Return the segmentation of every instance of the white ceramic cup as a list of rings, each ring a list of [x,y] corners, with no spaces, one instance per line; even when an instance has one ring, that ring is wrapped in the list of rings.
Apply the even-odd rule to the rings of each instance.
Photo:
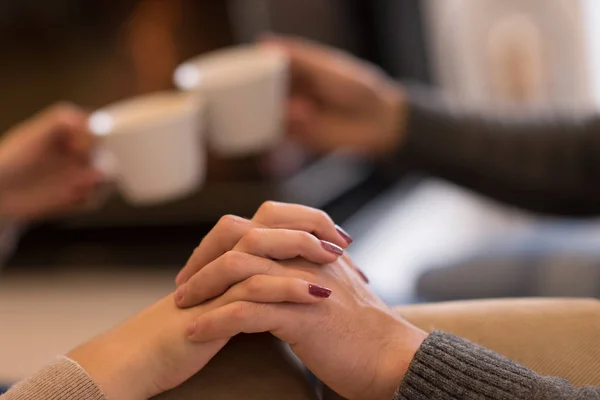
[[[96,165],[108,175],[115,179],[118,187],[129,202],[140,205],[153,204],[180,198],[196,190],[204,179],[206,166],[204,145],[202,135],[203,102],[199,96],[187,93],[171,92],[158,92],[114,103],[93,113],[88,120],[89,129],[98,139]]]
[[[180,65],[174,73],[174,81],[178,89],[200,93],[207,103],[207,114],[208,142],[211,148],[221,155],[230,156],[244,155],[262,151],[276,144],[282,135],[288,82],[288,60],[286,55],[275,49],[252,46],[241,46],[208,53],[192,59]]]

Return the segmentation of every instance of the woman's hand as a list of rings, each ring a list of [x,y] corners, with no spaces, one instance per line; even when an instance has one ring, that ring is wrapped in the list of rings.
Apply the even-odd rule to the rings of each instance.
[[[92,167],[89,161],[92,140],[86,128],[86,114],[74,106],[59,103],[11,129],[0,141],[0,218],[15,220],[31,220],[70,211],[83,203],[102,180],[102,175]]]
[[[326,151],[347,148],[370,155],[379,155],[391,152],[401,144],[403,127],[406,117],[404,94],[397,85],[379,69],[346,53],[299,39],[269,35],[262,40],[263,45],[276,47],[289,55],[291,62],[291,90],[288,115],[288,130],[294,139],[316,151]]]
[[[251,220],[230,215],[224,216],[201,242],[176,278],[176,285],[180,286],[187,282],[194,274],[207,265],[229,251],[244,252],[251,245],[255,245],[261,249],[255,256],[280,259],[299,257],[304,257],[316,263],[325,263],[334,261],[353,240],[341,227],[337,226],[325,212],[305,206],[268,201],[261,205]],[[287,253],[286,243],[290,236],[300,236],[306,247],[297,249],[298,253]],[[264,232],[264,228],[281,229],[280,234]],[[273,235],[274,241],[268,241],[264,235]],[[294,230],[303,232],[288,232],[283,230]],[[314,245],[319,241],[322,248]]]
[[[187,339],[184,332],[189,322],[210,311],[242,298],[250,301],[312,304],[324,301],[330,293],[328,289],[301,278],[274,273],[281,267],[274,259],[304,257],[318,263],[335,262],[344,251],[336,244],[318,239],[308,232],[313,232],[347,247],[346,234],[337,227],[325,213],[307,207],[269,202],[259,209],[252,221],[232,216],[224,217],[205,238],[196,250],[180,276],[182,284],[177,292],[179,305],[205,303],[182,311],[175,306],[174,295],[170,295],[119,326],[72,351],[69,356],[83,367],[109,398],[116,400],[147,398],[179,385],[201,369],[227,342],[229,337],[196,344]],[[229,290],[226,297],[217,297],[231,286],[230,282],[243,280],[250,275],[243,272],[244,266],[265,272],[265,276],[255,276]],[[206,275],[214,277],[213,285],[207,286],[195,276],[188,280],[188,275],[200,270]],[[268,229],[263,224],[296,227],[306,230]]]
[[[201,343],[192,343],[186,339],[183,333],[189,319],[200,315],[209,309],[206,305],[186,310],[177,309],[171,294],[115,328],[78,347],[67,355],[81,366],[110,400],[128,400],[147,399],[179,385],[204,367],[213,356],[227,343],[228,339],[224,339]]]

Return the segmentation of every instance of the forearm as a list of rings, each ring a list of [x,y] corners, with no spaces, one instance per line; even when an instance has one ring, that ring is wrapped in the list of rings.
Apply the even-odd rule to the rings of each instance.
[[[495,400],[510,399],[546,400],[557,399],[570,399],[577,400],[600,399],[600,389],[591,387],[576,389],[562,378],[544,377],[487,349],[451,335],[434,331],[423,343],[414,358],[395,397],[395,400],[431,400],[451,398],[471,398]]]
[[[600,188],[597,184],[600,179],[600,141],[600,117],[569,118],[557,115],[536,115],[504,118],[480,115],[476,113],[456,112],[439,100],[418,89],[408,90],[405,126],[405,137],[400,156],[410,166],[455,182],[499,200],[534,211],[568,215],[586,215],[600,213]]]
[[[50,399],[73,400],[108,400],[102,393],[94,382],[80,366],[71,360],[63,357],[50,364],[31,377],[17,384],[5,394],[0,397],[3,400],[43,400]]]

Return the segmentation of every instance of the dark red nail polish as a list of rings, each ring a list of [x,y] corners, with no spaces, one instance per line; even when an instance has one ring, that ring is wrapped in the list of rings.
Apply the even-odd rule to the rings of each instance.
[[[343,255],[344,252],[342,248],[330,242],[325,241],[321,240],[321,244],[323,248],[327,251],[336,255],[339,256]]]
[[[313,284],[309,284],[308,290],[311,295],[316,297],[323,298],[329,298],[332,292],[330,289],[317,285]]]
[[[344,229],[337,225],[336,224],[336,229],[339,235],[349,244],[353,243],[354,240],[353,239]]]
[[[355,268],[357,272],[365,282],[365,283],[369,283],[370,282],[368,278],[364,273],[363,271],[356,267]]]

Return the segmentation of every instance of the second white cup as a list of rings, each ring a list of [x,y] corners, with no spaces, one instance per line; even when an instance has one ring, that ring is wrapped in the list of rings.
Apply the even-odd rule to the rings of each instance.
[[[262,151],[276,144],[282,135],[288,82],[288,60],[286,55],[274,49],[251,46],[242,46],[204,54],[182,64],[175,70],[174,81],[179,89],[199,93],[207,100],[207,117],[208,143],[217,152],[226,156],[244,155]]]
[[[119,188],[129,202],[141,205],[153,204],[176,199],[189,194],[199,187],[205,176],[205,152],[202,137],[202,118],[203,102],[198,96],[187,93],[167,92],[158,92],[114,103],[93,113],[88,120],[89,129],[99,140],[97,165],[109,175],[113,175]]]

